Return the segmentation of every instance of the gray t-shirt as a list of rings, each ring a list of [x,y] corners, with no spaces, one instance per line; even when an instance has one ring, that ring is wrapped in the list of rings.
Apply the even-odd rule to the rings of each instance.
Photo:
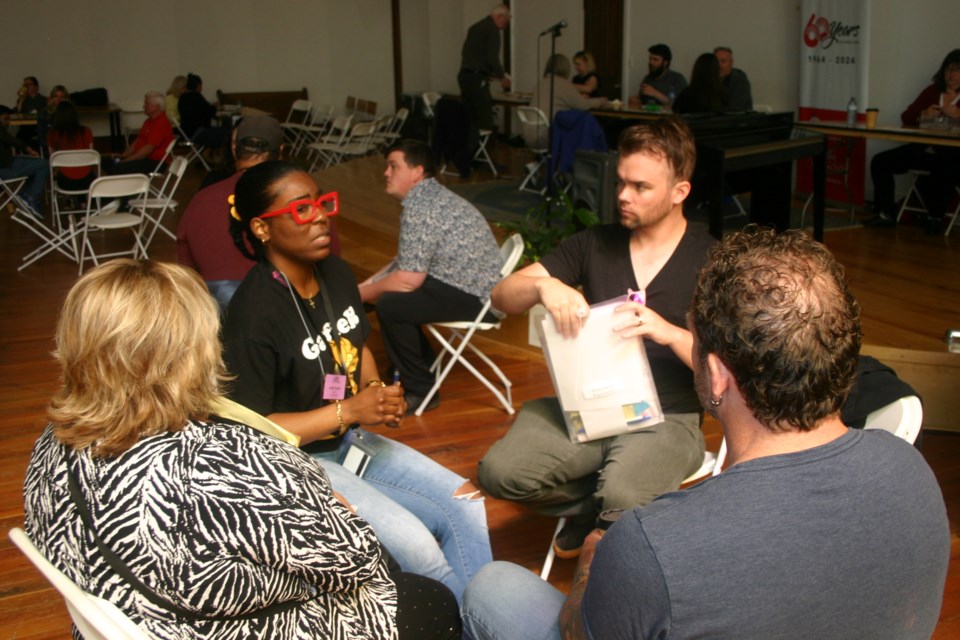
[[[798,453],[756,459],[739,464],[688,490],[665,495],[644,508],[626,513],[598,545],[583,603],[583,617],[589,638],[600,640],[697,637],[751,639],[794,638],[929,639],[938,621],[950,551],[950,532],[942,495],[931,470],[915,448],[885,431],[852,431],[828,444]]]
[[[499,280],[500,259],[498,246],[488,223],[474,206],[442,185],[433,178],[428,178],[415,185],[403,200],[403,213],[401,218],[397,268],[401,270],[422,272],[456,288],[483,299],[489,296],[493,287]]]

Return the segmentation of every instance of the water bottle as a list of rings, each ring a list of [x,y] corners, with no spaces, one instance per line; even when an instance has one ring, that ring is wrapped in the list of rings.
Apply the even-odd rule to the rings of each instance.
[[[858,106],[856,100],[852,96],[847,105],[847,127],[852,128],[856,126],[857,120],[858,110]]]

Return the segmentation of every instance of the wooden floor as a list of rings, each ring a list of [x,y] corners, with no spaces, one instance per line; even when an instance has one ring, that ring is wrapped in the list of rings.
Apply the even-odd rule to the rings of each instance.
[[[56,254],[19,273],[20,257],[36,246],[36,240],[4,213],[0,217],[0,294],[4,307],[0,327],[0,638],[69,638],[69,620],[60,598],[9,542],[5,532],[23,522],[22,481],[31,445],[44,425],[44,405],[57,384],[57,372],[49,355],[59,302],[76,279],[76,265]],[[854,290],[863,305],[865,343],[935,351],[944,351],[943,330],[960,325],[960,231],[953,239],[925,236],[919,227],[903,226],[888,230],[849,229],[827,232],[826,243],[846,266]],[[461,474],[476,480],[476,462],[493,442],[505,433],[512,421],[493,397],[463,369],[457,366],[445,384],[440,408],[420,418],[409,418],[400,430],[389,430],[389,435],[414,447]],[[343,256],[363,278],[395,254],[400,204],[383,193],[383,160],[372,156],[318,174],[321,188],[340,191],[342,205],[337,224],[341,234]],[[960,637],[960,546],[956,537],[960,520],[960,434],[925,432],[924,453],[939,478],[947,504],[953,535],[953,554],[937,638]],[[556,520],[538,516],[517,505],[488,498],[486,503],[494,557],[539,570]],[[526,345],[526,316],[509,318],[497,335],[475,339],[513,381],[514,406],[552,392],[539,351]],[[495,148],[495,158],[517,177],[528,158],[521,152],[502,146]],[[574,561],[558,561],[550,581],[565,591],[572,573]],[[182,183],[178,199],[184,204],[202,179],[195,163]],[[175,260],[174,242],[161,236],[151,250],[152,258]],[[720,437],[718,424],[709,420],[705,426],[708,448],[718,448]],[[370,341],[376,355],[382,360],[382,345],[376,332]]]

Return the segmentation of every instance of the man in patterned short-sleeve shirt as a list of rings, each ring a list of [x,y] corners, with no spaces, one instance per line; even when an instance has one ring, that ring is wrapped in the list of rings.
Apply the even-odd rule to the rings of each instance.
[[[416,410],[433,385],[434,376],[429,369],[434,359],[433,351],[419,326],[426,323],[475,319],[499,277],[500,259],[498,246],[488,223],[474,206],[442,185],[434,178],[435,162],[430,148],[420,141],[402,140],[387,151],[386,192],[401,200],[403,205],[397,258],[359,286],[363,301],[376,303],[381,332],[392,364],[399,372],[405,388],[409,413]],[[434,408],[440,403],[435,395],[426,409]],[[497,321],[493,313],[487,313],[487,321]]]

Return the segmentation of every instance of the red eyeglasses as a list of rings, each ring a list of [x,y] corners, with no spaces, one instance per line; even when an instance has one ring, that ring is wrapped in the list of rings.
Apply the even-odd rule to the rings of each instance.
[[[302,225],[313,223],[321,212],[326,217],[331,217],[337,215],[339,211],[339,199],[338,192],[331,192],[319,196],[316,200],[308,199],[296,200],[282,208],[256,216],[260,219],[282,215],[287,213],[291,214],[295,222]]]

